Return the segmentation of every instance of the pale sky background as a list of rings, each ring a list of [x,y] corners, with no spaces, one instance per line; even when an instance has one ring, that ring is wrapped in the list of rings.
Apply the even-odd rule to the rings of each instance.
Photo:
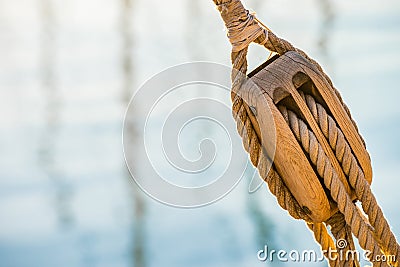
[[[211,0],[131,0],[131,7],[124,6],[126,1],[95,0],[0,0],[0,256],[0,267],[39,266],[164,266],[265,266],[280,265],[257,262],[256,253],[265,243],[276,249],[319,249],[304,223],[290,218],[264,186],[254,195],[247,195],[247,180],[243,181],[231,194],[213,205],[193,210],[176,209],[158,203],[137,189],[127,173],[122,152],[122,123],[127,101],[136,89],[152,76],[168,67],[190,61],[208,61],[229,65],[230,49],[222,21]],[[278,35],[287,39],[321,63],[348,104],[365,140],[372,159],[374,175],[372,188],[396,235],[400,238],[400,211],[398,203],[398,167],[400,163],[400,106],[398,102],[400,98],[400,2],[396,0],[370,1],[318,0],[247,0],[244,6],[257,12],[257,16]],[[259,47],[251,46],[249,58],[250,70],[268,58],[268,52]],[[326,263],[303,263],[296,266],[326,266]],[[185,141],[196,145],[198,140],[189,139]],[[130,62],[128,70],[123,67],[126,61]],[[202,137],[204,128],[197,129]]]

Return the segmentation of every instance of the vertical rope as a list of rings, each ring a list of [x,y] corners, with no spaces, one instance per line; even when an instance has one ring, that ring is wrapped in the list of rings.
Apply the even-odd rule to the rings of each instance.
[[[331,226],[331,231],[337,240],[343,238],[348,241],[349,249],[354,249],[351,231],[358,239],[361,247],[372,252],[371,260],[375,266],[389,266],[385,263],[373,261],[375,256],[382,255],[381,248],[386,255],[396,255],[396,260],[390,263],[397,267],[400,251],[399,246],[362,172],[343,135],[336,126],[333,119],[326,116],[321,108],[306,97],[306,101],[325,136],[334,150],[343,169],[362,204],[364,212],[368,215],[369,223],[354,204],[341,183],[313,133],[309,131],[306,124],[297,118],[295,114],[284,107],[279,107],[299,142],[308,153],[319,174],[322,178],[332,197],[337,203],[339,211],[325,223]],[[267,183],[271,191],[277,198],[279,205],[288,211],[293,218],[305,220],[309,228],[313,231],[316,241],[324,248],[335,248],[335,244],[326,229],[323,223],[313,223],[295,199],[273,166],[269,173],[266,164],[269,160],[260,142],[260,138],[255,125],[252,124],[250,110],[246,103],[234,92],[238,92],[246,79],[248,45],[252,42],[262,45],[268,49],[281,55],[289,51],[295,51],[304,57],[320,71],[326,80],[332,87],[340,102],[351,119],[358,134],[358,127],[352,118],[348,108],[343,101],[339,93],[321,67],[317,62],[307,56],[304,52],[260,26],[254,16],[247,11],[239,0],[213,0],[217,7],[223,19],[228,30],[228,37],[232,45],[231,59],[232,63],[232,89],[233,115],[236,119],[238,132],[242,136],[245,149],[249,152],[251,161],[258,168],[260,175]],[[329,260],[331,266],[359,266],[358,261],[340,262]],[[365,143],[360,135],[361,140]]]

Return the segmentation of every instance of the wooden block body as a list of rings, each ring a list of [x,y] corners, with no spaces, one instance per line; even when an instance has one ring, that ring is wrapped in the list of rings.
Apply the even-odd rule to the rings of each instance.
[[[307,157],[277,107],[281,102],[292,109],[306,122],[315,135],[329,159],[334,169],[348,192],[354,199],[355,194],[350,188],[346,177],[328,142],[322,132],[307,105],[301,96],[298,90],[306,90],[322,103],[329,111],[346,138],[365,175],[368,182],[372,183],[372,170],[369,156],[359,135],[349,116],[340,102],[334,90],[317,68],[295,52],[289,52],[281,56],[277,57],[258,68],[249,75],[249,79],[243,87],[241,97],[250,105],[257,109],[257,122],[263,145],[267,152],[271,155],[275,152],[274,164],[278,172],[300,205],[307,207],[311,212],[310,217],[316,222],[323,222],[338,210],[334,203],[330,203],[322,185],[319,180]],[[276,132],[271,134],[271,119],[275,125]],[[269,151],[273,146],[272,141],[276,142],[276,151]]]

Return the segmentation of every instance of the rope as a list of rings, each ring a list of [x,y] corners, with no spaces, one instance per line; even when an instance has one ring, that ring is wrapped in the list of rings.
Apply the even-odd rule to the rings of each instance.
[[[247,114],[246,105],[242,99],[238,96],[236,94],[233,103],[233,109],[234,117],[237,118],[237,129],[239,134],[243,137],[244,147],[250,155],[250,158],[253,164],[258,167],[260,175],[268,185],[269,189],[276,197],[280,206],[284,209],[288,211],[291,216],[296,219],[302,219],[308,222],[312,222],[310,218],[304,210],[300,206],[276,171],[273,166],[270,171],[268,167],[271,160],[268,157],[266,152],[261,149],[260,142],[260,134],[254,129],[249,116]]]
[[[280,111],[289,125],[295,136],[304,149],[309,155],[311,161],[314,165],[318,173],[323,179],[323,181],[326,187],[330,192],[333,199],[338,205],[339,210],[344,216],[347,225],[349,225],[353,234],[358,238],[360,245],[364,250],[368,250],[372,252],[369,259],[376,266],[389,266],[383,262],[375,262],[374,260],[381,257],[382,254],[378,242],[376,241],[372,227],[365,221],[362,215],[347,193],[345,187],[338,177],[328,158],[316,138],[314,134],[302,120],[298,118],[296,114],[284,106],[279,106]]]
[[[238,51],[236,46],[237,42],[230,39],[233,47],[231,57],[233,68],[231,80],[232,80],[232,91],[231,96],[233,104],[232,108],[234,117],[237,118],[237,129],[243,140],[245,149],[249,152],[251,161],[258,168],[260,175],[266,182],[271,192],[275,195],[280,206],[287,211],[293,217],[297,219],[302,219],[308,222],[308,226],[312,227],[313,223],[307,214],[298,203],[289,190],[273,166],[268,173],[266,162],[269,160],[265,152],[261,150],[259,130],[257,139],[255,138],[257,135],[256,130],[251,122],[249,108],[238,95],[234,93],[240,88],[245,79],[245,75],[247,72],[247,47]],[[228,29],[228,38],[229,36],[229,29],[228,25],[238,25],[241,21],[245,21],[249,13],[245,10],[240,1],[214,0],[223,18]],[[317,232],[317,228],[312,228],[317,241],[323,249],[327,248],[326,243],[330,249],[335,249],[333,242],[323,242],[331,238],[326,231]],[[264,44],[267,48],[268,34],[264,29],[261,34],[257,39],[260,44]],[[254,40],[252,36],[247,36],[242,39],[250,43]],[[238,10],[231,16],[229,10]],[[270,51],[279,51],[277,50],[270,47]],[[288,48],[294,48],[290,45],[287,45]],[[250,23],[255,24],[254,19]],[[277,44],[277,47],[285,46]],[[243,14],[240,16],[236,13]],[[274,36],[272,33],[270,36]]]
[[[336,250],[335,244],[333,240],[330,235],[329,235],[325,226],[323,223],[307,223],[307,225],[312,232],[313,230],[314,237],[320,245],[321,249],[324,253],[324,255],[328,261],[330,266],[334,267],[341,266],[340,258],[339,257],[333,258],[329,256],[329,250]]]
[[[237,129],[242,138],[244,147],[249,154],[252,162],[258,168],[260,175],[266,182],[271,192],[275,195],[280,206],[287,211],[292,217],[306,221],[307,225],[313,232],[316,240],[323,250],[330,248],[335,250],[335,245],[324,224],[330,225],[332,233],[336,240],[345,239],[349,245],[346,249],[354,249],[354,244],[351,232],[358,238],[361,247],[372,252],[369,259],[373,262],[373,266],[389,266],[384,262],[375,262],[376,257],[382,255],[382,250],[385,255],[396,255],[396,261],[389,263],[397,267],[400,250],[396,240],[374,196],[366,179],[343,134],[329,115],[311,96],[303,96],[308,106],[336,155],[351,185],[355,190],[357,197],[362,203],[363,210],[368,216],[368,222],[360,211],[352,201],[312,131],[308,127],[296,114],[283,106],[279,107],[291,129],[309,157],[330,193],[333,200],[337,203],[339,211],[324,223],[313,223],[308,215],[307,209],[303,209],[293,196],[281,178],[273,165],[269,173],[267,166],[270,161],[260,142],[261,138],[257,123],[253,123],[254,119],[249,107],[237,94],[246,78],[247,68],[247,54],[249,43],[254,42],[260,44],[272,52],[282,55],[289,51],[295,51],[305,58],[317,68],[332,87],[340,102],[343,106],[365,146],[365,142],[358,132],[358,127],[352,118],[349,110],[343,101],[337,89],[333,86],[332,82],[317,62],[310,58],[302,51],[292,46],[289,42],[276,36],[267,28],[260,27],[255,16],[245,9],[239,0],[213,0],[217,7],[223,19],[228,30],[228,37],[232,45],[231,59],[232,63],[232,91],[231,96],[233,104],[232,110],[237,122]],[[357,261],[340,262],[337,260],[333,261],[327,257],[331,266],[360,266]]]
[[[355,245],[353,241],[351,230],[350,226],[346,224],[344,215],[339,211],[338,212],[334,214],[331,218],[328,219],[326,223],[331,226],[331,232],[333,236],[334,236],[336,240],[346,240],[347,244],[347,246],[343,248],[340,248],[342,253],[342,255],[346,255],[347,251],[351,250],[352,251],[356,251]],[[343,262],[342,266],[349,267],[354,266],[359,267],[360,265],[357,259],[349,258],[348,257],[347,261]]]
[[[352,265],[341,265],[338,258],[335,261],[329,258],[328,251],[335,251],[336,249],[334,242],[328,233],[324,223],[313,223],[308,215],[306,211],[304,211],[285,184],[273,166],[269,170],[270,160],[266,153],[260,146],[260,133],[253,128],[247,112],[244,101],[236,94],[233,106],[233,113],[237,115],[237,127],[239,133],[242,137],[246,151],[250,154],[250,158],[252,162],[258,169],[260,175],[268,185],[269,188],[272,194],[276,196],[278,203],[283,209],[288,211],[291,216],[296,219],[302,219],[307,222],[307,226],[313,231],[315,240],[319,243],[324,254],[330,263],[330,266],[354,266]],[[342,236],[344,237],[348,240],[348,236]]]
[[[347,106],[343,101],[341,96],[337,89],[333,85],[332,81],[325,73],[320,65],[316,61],[312,59],[303,51],[295,47],[287,41],[278,37],[272,32],[266,29],[261,28],[254,19],[254,14],[250,14],[249,11],[244,8],[240,0],[213,0],[218,9],[225,24],[228,30],[228,37],[232,45],[232,56],[231,54],[232,63],[234,63],[235,57],[239,55],[239,52],[236,56],[236,52],[245,51],[244,56],[245,58],[247,54],[247,45],[241,50],[238,49],[242,47],[237,45],[239,37],[240,36],[243,41],[241,42],[249,43],[254,42],[264,46],[268,50],[282,55],[289,51],[295,51],[305,58],[317,68],[323,75],[326,80],[333,88],[340,102],[353,122],[354,126],[358,133],[358,128],[355,122],[352,118],[351,114]],[[248,32],[240,28],[236,34],[241,33],[239,36],[235,36],[234,40],[229,37],[233,36],[229,32],[235,29],[228,26],[241,24],[241,22],[246,21],[249,15],[253,18],[249,24],[253,28],[255,24],[260,29],[257,35],[247,35]],[[361,140],[365,143],[361,135],[360,136]],[[240,67],[234,70],[241,70]]]
[[[391,230],[389,225],[371,190],[369,183],[365,179],[364,174],[351,150],[350,146],[345,138],[343,133],[337,126],[335,121],[326,111],[321,104],[317,103],[313,97],[300,92],[301,95],[306,102],[315,119],[318,123],[323,133],[329,142],[345,174],[350,182],[351,187],[355,190],[357,198],[361,201],[364,212],[368,215],[369,222],[374,229],[374,233],[380,244],[383,251],[388,255],[395,255],[398,259],[400,256],[400,249],[395,237]]]

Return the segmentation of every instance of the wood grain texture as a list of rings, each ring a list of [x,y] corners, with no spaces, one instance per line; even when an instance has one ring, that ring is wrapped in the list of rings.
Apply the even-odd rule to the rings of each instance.
[[[248,104],[257,110],[257,115],[253,115],[251,119],[257,130],[262,137],[262,143],[269,155],[274,155],[274,164],[278,172],[296,199],[302,206],[306,206],[311,212],[310,217],[316,222],[323,222],[337,211],[336,205],[327,196],[307,158],[277,107],[278,103],[291,97],[289,104],[307,123],[328,157],[334,169],[349,195],[355,200],[355,194],[349,185],[345,174],[332,149],[308,107],[298,91],[300,86],[309,81],[313,83],[314,96],[319,98],[328,109],[342,131],[360,165],[368,182],[372,183],[372,169],[369,155],[352,121],[332,88],[321,73],[310,63],[296,52],[287,52],[267,65],[252,72],[251,77],[246,83],[242,97]],[[271,134],[271,119],[275,126],[276,132]],[[272,142],[276,142],[276,151],[271,151]]]
[[[370,157],[362,141],[360,136],[346,111],[340,102],[332,87],[326,82],[321,73],[317,70],[315,66],[311,64],[296,52],[287,52],[284,56],[293,61],[301,65],[304,73],[308,75],[314,83],[316,88],[321,95],[346,138],[350,145],[354,154],[363,170],[366,179],[371,185],[372,181],[372,170]],[[289,61],[288,64],[293,63]]]
[[[274,165],[292,194],[303,208],[305,210],[309,211],[309,216],[316,222],[324,222],[331,214],[331,207],[323,188],[305,154],[279,111],[268,94],[264,94],[258,86],[254,86],[250,80],[247,84],[243,86],[240,95],[249,107],[254,107],[257,111],[257,115],[253,115],[260,133],[262,146],[266,151],[269,156],[274,158]]]

